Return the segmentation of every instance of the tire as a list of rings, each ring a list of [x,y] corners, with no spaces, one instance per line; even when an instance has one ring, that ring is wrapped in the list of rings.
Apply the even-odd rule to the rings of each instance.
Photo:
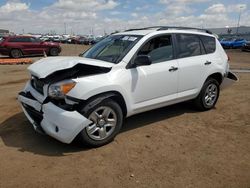
[[[194,101],[195,105],[198,109],[198,110],[202,111],[206,111],[211,109],[214,108],[219,97],[220,91],[220,89],[218,81],[212,78],[208,78],[210,79],[207,79],[202,88],[199,94],[195,100]]]
[[[94,122],[82,130],[78,136],[78,140],[79,140],[81,144],[86,145],[93,147],[98,147],[102,146],[111,142],[119,132],[122,126],[123,122],[123,114],[120,106],[114,101],[110,99],[105,99],[101,101],[97,98],[97,99],[93,101],[88,104],[81,110],[81,114]]]
[[[50,55],[53,56],[58,56],[59,52],[59,49],[57,48],[51,48],[49,52]]]
[[[18,58],[22,57],[23,54],[22,54],[21,50],[17,49],[12,49],[10,52],[10,57],[14,58]]]

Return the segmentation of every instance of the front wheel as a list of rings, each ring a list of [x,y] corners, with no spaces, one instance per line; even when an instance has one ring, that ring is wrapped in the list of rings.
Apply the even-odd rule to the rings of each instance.
[[[212,78],[209,78],[204,84],[200,92],[200,93],[194,101],[196,106],[199,110],[204,111],[212,109],[215,105],[218,99],[220,91],[220,89],[218,81]]]
[[[93,147],[98,147],[106,144],[112,141],[119,132],[122,126],[123,120],[123,114],[120,106],[114,101],[110,99],[106,99],[96,104],[95,102],[90,103],[90,104],[85,106],[81,111],[82,114],[90,120],[92,121],[92,123],[84,129],[82,130],[78,136],[79,139],[82,144],[86,144]]]

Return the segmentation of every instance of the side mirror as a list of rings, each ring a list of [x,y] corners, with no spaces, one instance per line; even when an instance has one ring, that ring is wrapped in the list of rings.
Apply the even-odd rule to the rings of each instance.
[[[150,65],[152,64],[152,60],[151,60],[150,56],[146,55],[138,55],[135,59],[133,63],[131,64],[131,68],[134,68],[140,66],[145,66]]]

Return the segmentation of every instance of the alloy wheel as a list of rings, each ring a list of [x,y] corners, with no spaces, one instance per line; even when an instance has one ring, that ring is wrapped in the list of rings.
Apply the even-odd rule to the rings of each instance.
[[[205,103],[208,107],[213,106],[217,99],[218,91],[218,90],[217,86],[213,83],[211,83],[211,85],[210,83],[206,89],[204,101]]]
[[[117,123],[117,116],[114,110],[111,108],[107,106],[101,106],[93,111],[89,116],[88,119],[92,121],[92,125],[91,123],[87,128],[86,126],[86,131],[89,137],[94,140],[103,140],[110,136],[114,131]]]

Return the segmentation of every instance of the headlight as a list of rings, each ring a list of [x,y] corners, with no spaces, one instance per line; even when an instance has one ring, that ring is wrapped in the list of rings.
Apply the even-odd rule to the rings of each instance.
[[[53,98],[62,99],[63,99],[68,92],[72,89],[73,89],[76,84],[77,83],[71,80],[70,81],[58,82],[60,83],[53,84],[49,86],[48,95]]]

